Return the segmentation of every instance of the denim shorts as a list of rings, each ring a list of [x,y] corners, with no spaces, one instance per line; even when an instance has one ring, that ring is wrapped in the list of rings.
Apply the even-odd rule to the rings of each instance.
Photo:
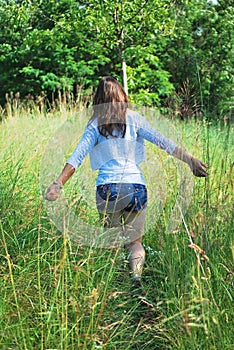
[[[101,212],[112,213],[118,211],[124,210],[130,212],[136,212],[145,209],[147,205],[147,190],[146,186],[141,184],[121,183],[108,183],[110,184],[101,185],[97,186],[96,193],[96,203],[98,211]]]

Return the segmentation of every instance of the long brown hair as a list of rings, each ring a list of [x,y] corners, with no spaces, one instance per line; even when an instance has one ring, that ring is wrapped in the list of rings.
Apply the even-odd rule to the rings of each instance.
[[[111,137],[115,137],[119,136],[124,137],[126,130],[126,113],[128,106],[128,98],[123,88],[114,77],[110,76],[104,76],[100,81],[93,99],[93,114],[91,118],[91,121],[96,118],[98,119],[98,129],[101,135],[105,136],[106,138]]]

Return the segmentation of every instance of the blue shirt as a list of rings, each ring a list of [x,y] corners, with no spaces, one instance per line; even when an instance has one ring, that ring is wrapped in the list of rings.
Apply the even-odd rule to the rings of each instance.
[[[90,154],[91,169],[95,170],[99,169],[96,185],[111,183],[132,183],[145,184],[145,180],[139,165],[139,163],[145,160],[145,147],[144,140],[148,140],[171,155],[177,146],[173,141],[167,138],[149,124],[144,117],[128,109],[126,117],[126,132],[124,138],[120,137],[110,137],[106,138],[99,133],[97,119],[87,124],[81,139],[71,156],[66,162],[71,165],[76,169],[82,162],[86,155]]]

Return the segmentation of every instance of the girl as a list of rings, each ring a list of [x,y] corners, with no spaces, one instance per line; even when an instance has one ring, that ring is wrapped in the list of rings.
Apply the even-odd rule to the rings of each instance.
[[[206,170],[207,166],[202,162],[192,156],[156,130],[139,114],[128,109],[128,98],[123,88],[114,77],[109,76],[101,78],[93,100],[93,114],[86,127],[81,139],[58,178],[47,189],[45,198],[50,201],[57,200],[60,190],[82,162],[86,155],[90,153],[91,166],[93,170],[99,169],[96,185],[96,205],[105,227],[121,227],[123,243],[129,254],[129,261],[134,284],[137,288],[142,288],[141,279],[142,270],[145,258],[145,251],[142,244],[142,239],[147,203],[147,190],[145,180],[139,166],[140,162],[144,160],[144,140],[148,140],[173,156],[187,163],[195,176],[204,177],[208,175]]]

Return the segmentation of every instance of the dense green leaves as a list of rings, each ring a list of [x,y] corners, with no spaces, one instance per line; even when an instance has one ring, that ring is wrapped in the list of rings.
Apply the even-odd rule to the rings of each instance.
[[[4,105],[6,92],[19,92],[22,98],[29,94],[35,97],[41,94],[50,97],[59,90],[76,92],[91,93],[101,75],[111,74],[121,79],[122,73],[122,63],[126,60],[127,68],[129,93],[133,102],[150,105],[167,106],[168,97],[174,96],[174,103],[180,111],[188,99],[183,92],[185,81],[193,96],[186,108],[191,108],[195,103],[201,112],[207,111],[216,116],[229,114],[233,96],[233,39],[234,11],[230,1],[220,0],[216,5],[214,1],[198,1],[194,0],[173,2],[160,0],[136,0],[102,1],[94,0],[90,2],[70,0],[50,1],[13,1],[0,1],[0,103]]]
[[[234,79],[234,53],[233,49],[234,39],[233,29],[234,23],[234,10],[230,2],[226,1],[220,0],[216,6],[214,1],[189,1],[181,7],[180,13],[172,40],[168,40],[166,47],[167,54],[165,57],[165,67],[172,75],[172,81],[177,90],[181,88],[186,83],[187,89],[195,91],[194,98],[190,105],[195,103],[199,103],[201,111],[210,113],[210,118],[219,115],[231,115],[231,109],[232,99],[234,95],[233,87]],[[182,101],[187,98],[186,94],[183,94]]]

